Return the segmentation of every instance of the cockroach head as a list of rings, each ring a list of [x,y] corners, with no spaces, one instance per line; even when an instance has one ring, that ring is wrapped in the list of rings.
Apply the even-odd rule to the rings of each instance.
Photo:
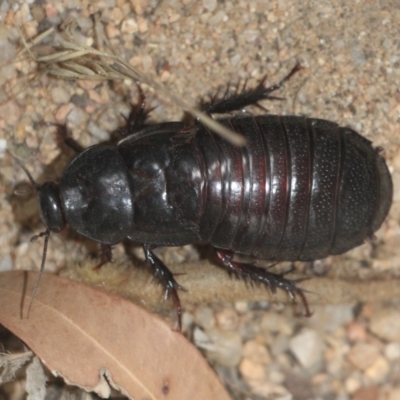
[[[49,230],[57,233],[61,231],[66,225],[61,202],[59,186],[56,182],[49,181],[40,186],[39,193],[39,201],[41,217],[43,221]]]

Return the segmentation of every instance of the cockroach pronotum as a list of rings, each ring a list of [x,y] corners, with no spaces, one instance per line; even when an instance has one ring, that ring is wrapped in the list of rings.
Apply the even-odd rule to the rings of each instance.
[[[132,108],[126,126],[120,130],[124,138],[115,146],[96,144],[84,150],[67,136],[66,127],[58,126],[59,133],[65,137],[65,142],[79,153],[65,170],[59,182],[49,182],[37,185],[27,170],[23,167],[38,193],[42,219],[47,228],[42,234],[45,238],[41,271],[44,267],[49,232],[59,232],[68,224],[79,233],[100,243],[102,250],[102,263],[111,261],[111,247],[127,238],[143,244],[146,260],[157,280],[164,285],[167,296],[171,296],[176,307],[180,326],[181,305],[177,291],[182,288],[168,269],[152,250],[159,246],[180,246],[193,243],[208,243],[215,248],[218,260],[227,270],[244,279],[265,284],[273,292],[280,288],[286,291],[293,300],[298,295],[310,315],[305,294],[296,282],[252,264],[233,261],[235,253],[276,261],[315,260],[345,252],[361,244],[379,228],[388,213],[392,199],[392,180],[384,159],[368,140],[353,130],[326,120],[292,116],[239,114],[217,119],[222,125],[243,135],[247,141],[245,147],[236,147],[218,136],[199,121],[190,127],[182,122],[169,122],[152,125],[146,124],[145,98],[141,89],[139,105]],[[267,88],[264,80],[254,88],[240,91],[209,102],[203,109],[210,115],[231,113],[276,97],[271,95],[301,67],[297,64],[285,78],[276,85]]]

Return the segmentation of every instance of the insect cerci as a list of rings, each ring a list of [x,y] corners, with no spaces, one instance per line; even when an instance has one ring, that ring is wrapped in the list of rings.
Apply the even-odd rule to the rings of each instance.
[[[192,243],[208,243],[215,248],[220,264],[235,275],[250,281],[263,283],[274,292],[280,287],[292,297],[300,296],[309,315],[307,302],[303,291],[290,279],[249,263],[237,262],[232,258],[235,253],[276,261],[315,260],[345,252],[361,244],[379,228],[388,213],[392,199],[392,181],[384,159],[368,140],[349,128],[341,127],[332,121],[294,116],[235,114],[217,120],[223,125],[243,135],[247,141],[245,147],[236,147],[218,136],[199,121],[190,127],[182,122],[169,122],[153,125],[146,125],[145,100],[142,91],[139,106],[133,107],[125,128],[121,129],[124,138],[115,146],[95,145],[83,150],[69,138],[66,142],[79,153],[66,169],[58,182],[47,182],[39,186],[24,168],[38,193],[42,219],[46,226],[44,255],[50,232],[59,232],[68,224],[79,233],[102,244],[102,263],[111,261],[111,247],[127,238],[142,244],[147,262],[156,278],[164,285],[167,295],[173,298],[180,319],[181,308],[177,290],[182,289],[168,269],[152,250],[159,246],[180,246]],[[272,94],[301,67],[297,64],[282,81],[266,88],[264,80],[255,87],[211,101],[204,109],[210,115],[233,112],[266,99],[273,99]],[[65,128],[59,127],[60,132],[65,136]]]

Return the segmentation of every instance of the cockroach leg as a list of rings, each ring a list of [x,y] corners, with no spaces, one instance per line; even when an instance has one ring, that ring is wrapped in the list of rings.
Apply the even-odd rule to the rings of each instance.
[[[110,245],[104,244],[102,243],[100,244],[101,248],[101,254],[100,263],[93,269],[97,270],[101,270],[100,269],[104,264],[108,263],[112,263],[113,259],[112,254],[112,246]]]
[[[56,129],[57,138],[58,138],[57,142],[60,147],[61,147],[62,143],[71,149],[77,154],[78,154],[84,151],[85,149],[79,142],[72,138],[72,137],[66,125],[67,124],[62,124],[50,122],[45,122],[46,127],[47,126],[54,126]]]
[[[303,290],[296,285],[297,281],[288,279],[283,276],[286,274],[278,274],[272,273],[265,269],[260,267],[257,267],[252,264],[233,261],[234,252],[215,248],[219,262],[229,271],[227,272],[234,274],[236,278],[244,280],[252,285],[255,283],[262,283],[266,285],[273,294],[276,294],[278,288],[284,290],[295,303],[296,296],[299,296],[305,308],[305,316],[309,318],[312,314],[309,308],[308,302]]]
[[[181,331],[182,327],[182,311],[181,302],[177,290],[187,291],[183,287],[176,282],[172,273],[158,257],[154,253],[151,249],[151,245],[144,244],[143,247],[146,259],[146,263],[151,269],[154,278],[163,286],[165,290],[164,295],[164,299],[171,298],[173,302],[177,315],[177,331]]]

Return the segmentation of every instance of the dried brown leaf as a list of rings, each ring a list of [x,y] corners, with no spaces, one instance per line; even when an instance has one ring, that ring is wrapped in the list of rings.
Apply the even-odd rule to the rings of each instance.
[[[216,376],[196,348],[182,336],[156,317],[124,299],[58,276],[45,274],[28,320],[25,316],[33,286],[37,278],[37,273],[18,271],[0,273],[0,322],[20,338],[30,347],[55,375],[60,375],[69,383],[97,393],[104,397],[109,395],[110,389],[108,383],[133,399],[202,399],[230,399]]]

